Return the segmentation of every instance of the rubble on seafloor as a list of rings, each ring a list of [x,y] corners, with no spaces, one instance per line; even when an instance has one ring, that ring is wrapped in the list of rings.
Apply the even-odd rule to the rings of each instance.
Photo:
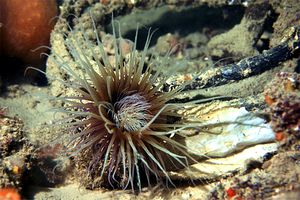
[[[0,113],[0,188],[15,188],[21,190],[23,186],[23,182],[24,174],[28,172],[31,167],[31,158],[33,150],[33,146],[29,144],[28,140],[24,137],[23,122],[17,117],[8,117],[6,114],[7,110],[5,108],[1,108]]]

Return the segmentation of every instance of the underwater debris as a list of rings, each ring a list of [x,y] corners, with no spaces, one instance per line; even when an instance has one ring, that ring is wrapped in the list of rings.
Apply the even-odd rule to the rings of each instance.
[[[277,66],[281,62],[291,59],[296,55],[299,50],[300,46],[300,33],[298,27],[292,27],[290,30],[290,34],[288,38],[284,38],[283,43],[275,47],[265,51],[261,54],[243,59],[237,63],[227,65],[206,71],[206,72],[201,74],[197,77],[195,77],[195,80],[184,89],[187,90],[193,90],[223,85],[227,83],[244,79],[254,75],[260,74],[265,71]],[[174,85],[168,85],[166,82],[165,87],[166,88],[174,87]]]

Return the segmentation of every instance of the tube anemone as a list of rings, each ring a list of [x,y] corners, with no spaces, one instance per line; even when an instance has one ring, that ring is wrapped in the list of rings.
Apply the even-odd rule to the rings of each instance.
[[[77,73],[66,60],[54,52],[50,58],[72,78],[62,83],[76,91],[77,95],[58,98],[67,104],[59,110],[70,115],[67,119],[60,120],[61,124],[67,126],[70,131],[66,154],[77,161],[77,165],[86,167],[90,183],[88,187],[93,188],[100,185],[109,185],[114,188],[136,188],[141,191],[143,179],[151,185],[152,177],[158,182],[165,182],[173,184],[168,174],[168,170],[188,167],[190,160],[194,160],[187,150],[186,146],[178,140],[186,136],[180,130],[185,128],[184,120],[177,112],[179,105],[168,103],[176,95],[180,92],[180,87],[167,92],[162,92],[161,89],[165,81],[161,76],[160,70],[151,59],[146,63],[148,47],[153,33],[149,33],[143,50],[140,54],[136,49],[138,30],[128,55],[122,51],[122,37],[117,38],[114,27],[113,29],[114,59],[113,63],[106,52],[95,27],[94,21],[92,19],[96,42],[96,49],[83,30],[77,31],[70,29],[70,34],[65,41],[65,45],[82,73]]]

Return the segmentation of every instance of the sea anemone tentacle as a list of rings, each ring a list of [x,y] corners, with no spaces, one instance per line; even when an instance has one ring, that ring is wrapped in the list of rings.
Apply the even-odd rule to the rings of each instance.
[[[183,139],[187,136],[185,130],[202,126],[202,123],[189,123],[185,116],[176,112],[184,107],[197,105],[201,100],[184,103],[170,103],[182,90],[188,83],[164,93],[162,88],[166,79],[161,76],[161,70],[152,59],[147,57],[151,38],[155,32],[149,29],[144,48],[140,53],[136,48],[138,36],[137,29],[134,41],[127,56],[122,51],[121,41],[125,39],[121,38],[120,27],[117,39],[115,27],[113,25],[113,37],[114,59],[109,59],[109,55],[105,52],[105,48],[96,30],[96,25],[92,17],[92,26],[94,30],[96,44],[92,43],[81,26],[78,31],[70,29],[69,35],[65,34],[66,39],[64,44],[75,64],[75,67],[54,51],[50,57],[53,62],[68,75],[68,79],[59,81],[65,86],[73,90],[72,95],[61,96],[55,99],[64,102],[64,106],[55,110],[69,116],[57,122],[70,129],[65,153],[69,157],[73,157],[79,168],[84,167],[88,171],[87,184],[91,188],[109,184],[112,188],[137,188],[140,192],[143,185],[143,180],[147,180],[149,187],[152,183],[152,177],[158,182],[166,181],[166,185],[170,184],[175,186],[168,173],[170,169],[188,168],[191,163],[197,162],[197,154],[189,150],[178,138]]]

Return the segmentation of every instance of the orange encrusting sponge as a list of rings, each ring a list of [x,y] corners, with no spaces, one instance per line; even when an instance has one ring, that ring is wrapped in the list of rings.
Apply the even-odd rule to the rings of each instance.
[[[17,191],[16,189],[12,188],[0,188],[0,200],[21,200],[21,196],[20,195]]]
[[[33,52],[31,51],[42,45],[49,45],[49,41],[51,30],[53,29],[55,22],[54,18],[58,13],[56,0],[0,0],[0,55],[3,55],[11,57],[16,57],[21,59],[27,63],[37,64],[41,62],[40,54],[46,50],[42,49]]]

